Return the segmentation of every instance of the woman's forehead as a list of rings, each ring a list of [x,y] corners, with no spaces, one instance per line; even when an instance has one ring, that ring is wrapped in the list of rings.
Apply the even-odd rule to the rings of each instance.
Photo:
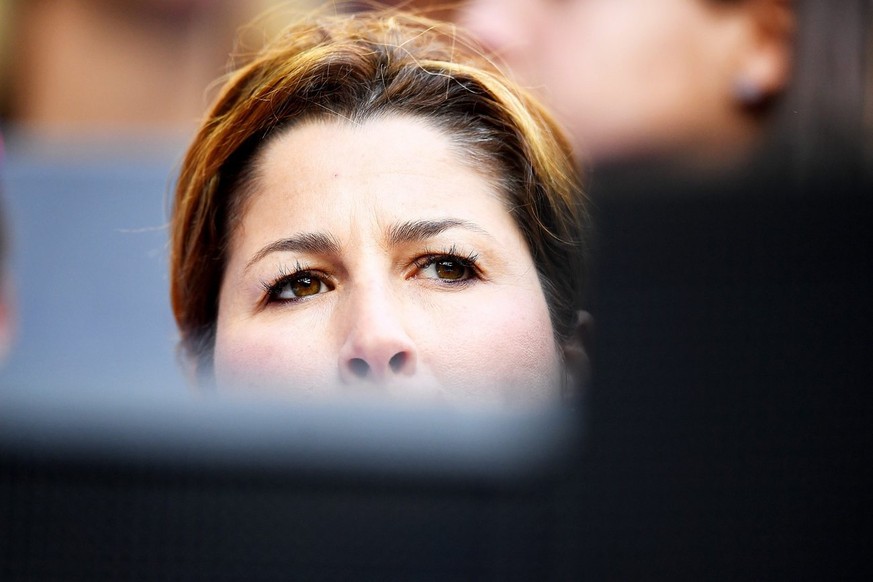
[[[451,142],[423,118],[399,115],[373,118],[361,121],[332,118],[313,119],[291,127],[269,143],[260,157],[260,173],[264,176],[265,170],[280,176],[289,171],[319,175],[356,173],[366,176],[371,170],[382,173],[393,168],[398,172],[414,172],[428,174],[442,167],[455,165]]]
[[[415,220],[459,220],[479,225],[488,232],[517,229],[502,196],[491,180],[462,161],[450,140],[438,130],[414,118],[391,117],[358,124],[335,120],[311,122],[294,127],[272,141],[258,157],[256,176],[248,192],[242,215],[243,226],[277,234],[290,228],[308,232],[328,230],[337,236],[366,220],[373,220],[384,231],[393,225]]]

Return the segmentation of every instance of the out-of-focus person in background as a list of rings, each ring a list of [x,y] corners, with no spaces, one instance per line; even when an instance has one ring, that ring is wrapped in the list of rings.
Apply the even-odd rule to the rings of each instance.
[[[289,12],[309,11],[326,3],[338,12],[355,12],[376,5],[372,2],[300,0],[31,0],[0,0],[0,122],[50,138],[75,136],[183,134],[194,130],[201,114],[214,95],[214,80],[226,71],[235,38],[255,47],[280,29]],[[404,3],[413,7],[429,7],[437,3],[432,1]],[[263,15],[248,31],[246,24]],[[248,33],[261,37],[250,39]]]
[[[524,83],[539,90],[569,128],[580,156],[596,162],[622,157],[676,154],[693,162],[737,157],[759,134],[762,116],[788,83],[794,15],[790,0],[658,0],[570,0],[559,2],[544,0],[471,0],[462,18],[484,43],[510,65]]]
[[[191,132],[209,99],[208,90],[214,79],[225,71],[229,52],[239,26],[276,2],[272,0],[245,1],[223,0],[2,0],[4,54],[0,60],[2,117],[29,130],[48,135],[143,134]],[[293,4],[306,7],[314,2],[301,0]]]
[[[871,122],[869,105],[864,113],[864,60],[869,50],[865,31],[871,27],[869,1],[859,0],[836,3],[781,0],[583,0],[469,0],[460,17],[484,44],[510,65],[522,83],[539,91],[568,127],[580,158],[599,163],[643,158],[668,159],[693,167],[731,167],[770,139],[769,123],[778,119],[792,148],[810,148],[796,142],[838,132],[850,133]],[[794,95],[786,99],[789,85]]]
[[[325,14],[293,26],[229,80],[190,148],[181,170],[171,228],[171,287],[173,307],[187,357],[222,389],[277,390],[291,394],[375,394],[464,405],[543,405],[573,393],[586,363],[580,340],[579,302],[584,274],[585,203],[567,140],[546,111],[504,76],[448,26],[389,10],[350,18]]]

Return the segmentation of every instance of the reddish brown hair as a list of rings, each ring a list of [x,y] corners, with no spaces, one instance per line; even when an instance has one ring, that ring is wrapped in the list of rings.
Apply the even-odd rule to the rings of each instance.
[[[350,16],[316,16],[294,25],[230,77],[187,152],[178,182],[172,219],[170,271],[172,305],[181,334],[183,349],[201,363],[211,354],[227,245],[247,193],[254,156],[273,135],[304,119],[333,118],[359,121],[396,113],[427,119],[461,149],[469,161],[495,180],[532,253],[551,313],[554,330],[558,338],[568,337],[574,328],[584,269],[585,208],[568,144],[550,116],[539,105],[504,76],[449,25],[394,11]]]

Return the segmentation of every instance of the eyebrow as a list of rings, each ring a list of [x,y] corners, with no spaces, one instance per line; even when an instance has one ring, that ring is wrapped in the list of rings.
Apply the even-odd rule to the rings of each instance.
[[[249,270],[253,265],[271,253],[280,252],[300,252],[316,254],[339,254],[339,245],[331,235],[323,233],[302,233],[297,235],[272,242],[262,248],[250,259],[244,270]]]
[[[461,228],[476,232],[492,238],[490,234],[482,228],[474,223],[457,219],[445,219],[441,220],[424,220],[408,221],[392,225],[387,231],[387,241],[390,246],[396,246],[407,243],[425,240],[454,228]]]
[[[444,219],[442,220],[424,220],[406,221],[392,225],[388,229],[386,238],[389,246],[395,246],[425,240],[454,228],[463,228],[493,238],[486,230],[472,222],[456,219]],[[303,233],[271,242],[259,250],[248,262],[244,270],[248,270],[256,263],[268,255],[277,252],[299,252],[324,255],[340,254],[340,246],[334,237],[328,233]]]

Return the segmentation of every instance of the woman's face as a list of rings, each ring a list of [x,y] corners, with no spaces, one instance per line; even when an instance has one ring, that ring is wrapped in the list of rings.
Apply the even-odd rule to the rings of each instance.
[[[220,295],[214,359],[217,386],[247,390],[275,390],[296,395],[338,393],[380,393],[399,398],[438,400],[464,404],[522,404],[551,402],[558,397],[563,371],[544,296],[528,247],[500,194],[484,172],[474,170],[448,138],[422,120],[392,117],[355,124],[337,121],[310,122],[294,127],[272,141],[255,161],[256,174],[239,223],[232,235]]]

